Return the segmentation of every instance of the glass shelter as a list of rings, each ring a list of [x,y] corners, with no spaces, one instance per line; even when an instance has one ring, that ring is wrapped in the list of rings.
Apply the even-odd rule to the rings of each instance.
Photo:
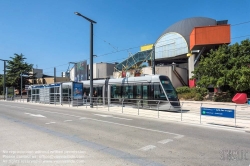
[[[80,102],[83,98],[82,99],[83,93],[83,84],[78,82],[65,82],[63,83],[46,84],[42,85],[35,85],[29,86],[28,91],[28,97],[27,101],[30,102],[34,102],[48,104],[61,104],[59,105],[65,104],[69,104],[73,106],[80,105],[82,105],[82,102]]]

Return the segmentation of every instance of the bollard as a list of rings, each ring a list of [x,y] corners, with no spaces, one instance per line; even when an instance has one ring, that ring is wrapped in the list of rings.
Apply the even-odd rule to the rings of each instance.
[[[68,96],[68,102],[70,108],[70,103],[69,98]]]
[[[123,105],[124,99],[122,99],[122,114],[123,112]]]
[[[181,122],[182,120],[182,109],[184,102],[182,102],[181,109]]]
[[[158,101],[157,105],[158,117],[159,119],[159,105],[160,101]]]
[[[98,109],[98,97],[96,100],[96,109]]]
[[[200,111],[200,125],[201,123],[201,110],[202,104],[201,102]]]
[[[85,98],[86,103],[86,107],[87,109],[87,104],[88,96],[86,100]]]
[[[237,105],[235,105],[234,117],[235,119],[235,128],[236,126],[236,113]]]
[[[109,102],[108,104],[108,112],[109,110]]]
[[[139,114],[139,108],[140,100],[138,100],[138,116]]]
[[[109,110],[110,100],[108,98],[108,112]]]

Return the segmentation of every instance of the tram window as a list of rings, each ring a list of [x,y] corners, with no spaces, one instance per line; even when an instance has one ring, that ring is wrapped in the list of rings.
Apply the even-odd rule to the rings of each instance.
[[[114,98],[115,94],[116,87],[117,86],[113,85],[111,87],[111,98]]]
[[[166,97],[162,88],[160,85],[161,84],[154,84],[154,99],[166,99]]]
[[[123,89],[123,92],[122,95],[123,93],[122,97],[125,98],[133,98],[133,86],[131,85],[124,85],[122,89]]]
[[[97,93],[97,97],[102,97],[102,87],[93,87],[93,94],[94,94],[96,90]]]
[[[162,84],[165,91],[169,99],[170,98],[177,98],[177,94],[171,83],[172,82],[168,82],[164,81]]]
[[[103,87],[96,87],[97,95],[98,97],[102,97],[102,91]]]
[[[111,88],[111,97],[114,98],[121,98],[121,86],[119,85],[112,85]]]
[[[134,86],[135,88],[135,98],[140,99],[141,99],[142,93],[142,86],[140,85],[136,85]]]
[[[147,85],[149,86],[148,90],[149,89],[148,99],[151,100],[155,99],[154,98],[154,85]]]
[[[122,86],[122,98],[128,98],[128,87],[129,86],[126,85]]]
[[[98,87],[98,97],[102,97],[102,87]]]
[[[128,94],[128,98],[133,98],[133,86],[132,85],[128,85],[127,88]]]
[[[142,85],[142,89],[143,99],[149,100],[147,99],[149,99],[148,96],[149,98],[149,94],[150,88],[149,90],[150,86],[151,85],[145,84]]]
[[[86,92],[86,95],[89,96],[90,92],[90,87],[84,87],[83,89],[83,93]]]

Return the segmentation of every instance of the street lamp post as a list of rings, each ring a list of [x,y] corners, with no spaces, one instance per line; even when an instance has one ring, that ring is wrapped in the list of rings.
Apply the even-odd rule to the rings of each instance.
[[[6,98],[6,61],[9,61],[7,60],[0,59],[2,61],[4,61],[4,76],[3,89],[4,101]]]
[[[155,46],[153,46],[153,50],[152,54],[153,52],[151,61],[152,65],[152,74],[155,75]]]
[[[75,12],[75,14],[82,17],[88,21],[90,22],[90,107],[93,108],[93,99],[92,101],[93,93],[93,24],[96,23],[96,22],[92,20],[87,17],[84,16],[77,12]]]
[[[21,95],[21,100],[22,98],[22,72],[20,76],[21,76],[21,89],[20,87]]]

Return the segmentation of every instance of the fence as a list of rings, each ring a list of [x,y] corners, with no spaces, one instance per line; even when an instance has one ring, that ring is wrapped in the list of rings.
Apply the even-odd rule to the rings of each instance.
[[[93,104],[93,108],[98,110],[107,111],[126,114],[157,118],[179,122],[183,122],[201,124],[207,124],[232,127],[250,130],[250,105],[246,103],[247,104],[243,104],[207,102],[181,101],[178,111],[162,111],[161,109],[166,108],[162,105],[168,105],[170,110],[175,107],[171,105],[177,105],[177,103],[170,105],[170,102],[166,101],[158,100],[127,99],[121,98],[112,98],[109,100],[106,98],[98,97],[94,98],[92,98]],[[73,100],[69,97],[63,98],[65,99],[61,99],[61,103],[59,103],[60,100],[54,97],[50,101],[50,103],[42,102],[38,98],[28,102],[35,103],[44,104],[49,104],[72,107],[78,107],[84,109],[90,108],[90,98],[84,99],[77,99]],[[15,102],[27,102],[28,98],[23,96],[23,98],[15,98]]]

